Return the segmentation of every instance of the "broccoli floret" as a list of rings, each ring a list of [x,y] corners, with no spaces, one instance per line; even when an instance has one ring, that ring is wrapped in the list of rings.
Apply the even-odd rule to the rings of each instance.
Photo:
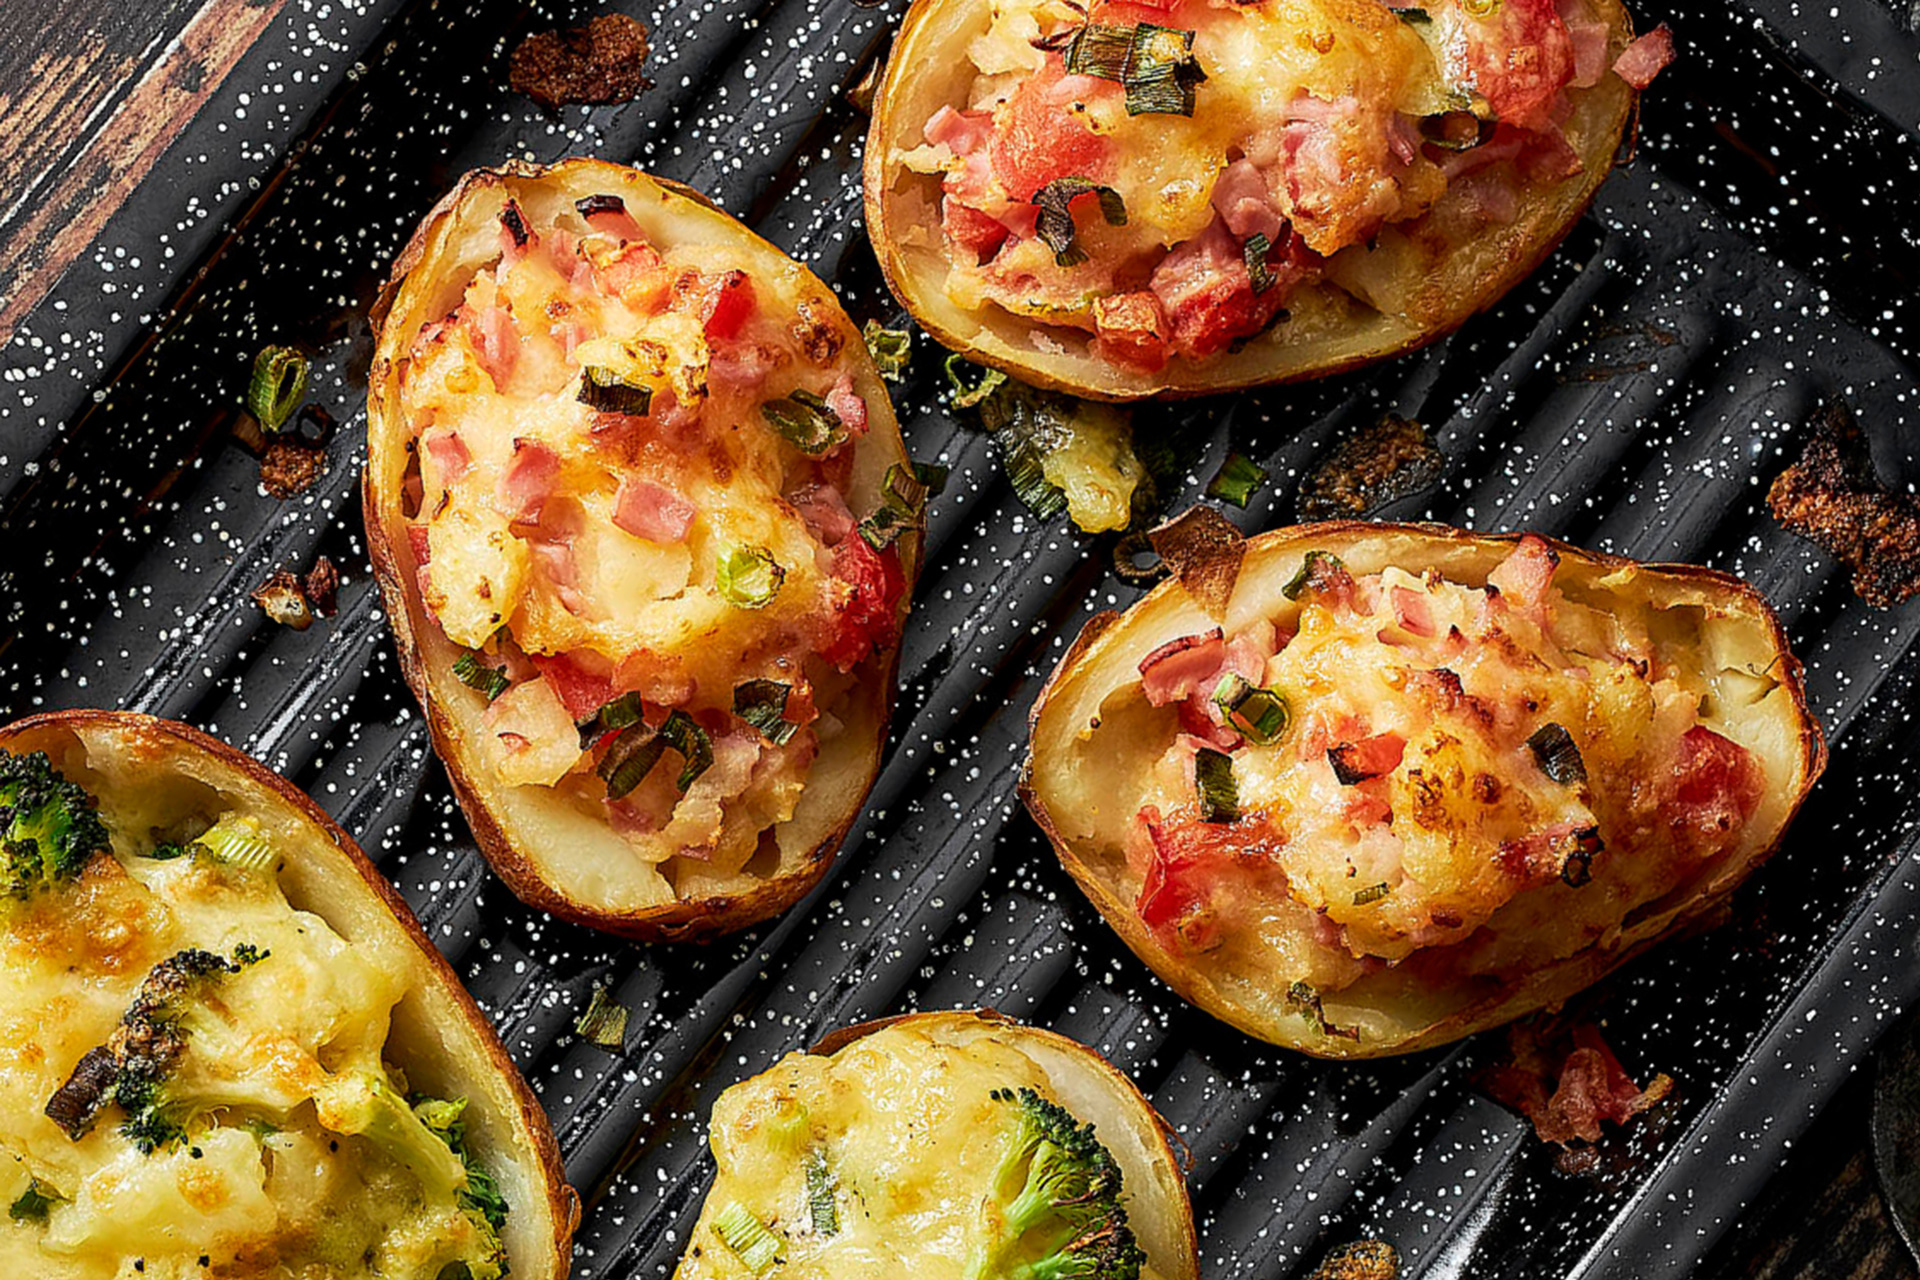
[[[328,1086],[322,1118],[329,1128],[366,1138],[416,1176],[429,1200],[452,1200],[473,1224],[481,1241],[477,1259],[464,1261],[470,1280],[496,1280],[507,1272],[505,1249],[500,1238],[508,1208],[495,1180],[467,1151],[464,1117],[466,1099],[449,1101],[426,1098],[410,1105],[386,1079],[373,1073],[355,1073]]]
[[[0,751],[0,888],[8,898],[25,899],[62,880],[74,878],[94,854],[109,849],[109,838],[95,798],[55,770],[48,756],[42,752],[20,755]]]
[[[192,1120],[219,1107],[260,1105],[257,1097],[182,1097],[170,1086],[187,1044],[192,1005],[212,984],[263,958],[266,953],[245,944],[235,950],[233,960],[201,949],[183,950],[153,968],[107,1043],[88,1052],[47,1104],[44,1112],[74,1140],[86,1135],[108,1103],[117,1104],[126,1115],[120,1130],[141,1152],[149,1154],[183,1140]]]
[[[1120,1199],[1123,1189],[1121,1171],[1090,1125],[1082,1125],[1070,1113],[1030,1088],[994,1091],[993,1100],[1017,1107],[1019,1123],[995,1173],[989,1204],[999,1209],[986,1246],[976,1254],[969,1272],[970,1280],[1137,1280],[1146,1259],[1129,1226]]]

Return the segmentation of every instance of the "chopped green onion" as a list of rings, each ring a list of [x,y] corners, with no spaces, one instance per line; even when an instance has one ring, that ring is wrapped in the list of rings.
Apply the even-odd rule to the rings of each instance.
[[[945,361],[945,371],[952,385],[952,403],[955,408],[971,408],[981,403],[1007,381],[1007,375],[998,369],[980,369],[980,382],[970,388],[966,383],[963,372],[966,368],[977,368],[961,354],[953,353]]]
[[[889,465],[883,485],[883,499],[874,515],[862,521],[858,529],[862,538],[876,551],[883,550],[894,542],[900,533],[921,527],[930,487],[921,477],[936,478],[944,485],[946,468],[923,468],[918,464],[909,463],[905,468],[897,464]]]
[[[825,1152],[816,1148],[809,1154],[806,1170],[809,1211],[813,1231],[817,1236],[830,1237],[839,1233],[839,1225],[834,1197],[835,1180],[827,1162]]]
[[[889,329],[876,320],[869,320],[863,328],[863,337],[880,375],[889,381],[901,382],[911,354],[911,331],[904,329]]]
[[[1036,228],[1038,237],[1054,252],[1056,265],[1064,268],[1078,265],[1088,260],[1088,254],[1075,243],[1076,227],[1070,208],[1072,201],[1089,193],[1096,194],[1102,215],[1109,225],[1122,226],[1127,225],[1127,212],[1121,195],[1112,188],[1096,183],[1083,176],[1067,176],[1052,180],[1034,194],[1031,201],[1039,210]]]
[[[1089,76],[1116,82],[1124,82],[1134,39],[1134,27],[1087,23],[1075,31],[1063,50],[1064,69],[1068,74]]]
[[[1587,782],[1588,775],[1580,750],[1567,729],[1556,723],[1547,723],[1528,738],[1527,744],[1540,768],[1551,780],[1563,786]]]
[[[783,1096],[775,1101],[773,1114],[768,1117],[764,1126],[766,1135],[778,1148],[795,1155],[808,1148],[812,1137],[809,1108],[793,1097]]]
[[[1206,496],[1212,499],[1229,503],[1241,509],[1246,507],[1253,492],[1269,478],[1268,471],[1242,454],[1231,451],[1207,487]]]
[[[308,385],[308,361],[299,351],[285,346],[267,346],[255,357],[244,403],[247,412],[257,420],[263,430],[270,434],[280,433],[301,405]]]
[[[733,698],[733,712],[776,746],[786,745],[800,726],[783,717],[792,690],[788,684],[769,679],[753,679],[736,686]]]
[[[272,954],[269,950],[264,950],[252,943],[239,943],[235,947],[231,956],[236,970],[254,965],[267,958]]]
[[[757,1218],[741,1204],[730,1201],[713,1218],[713,1229],[728,1249],[734,1253],[746,1267],[757,1275],[763,1275],[779,1261],[780,1240]]]
[[[672,748],[681,754],[684,762],[682,770],[676,781],[676,788],[683,793],[713,764],[711,737],[683,710],[674,710],[662,725],[659,732]]]
[[[620,731],[641,723],[644,718],[645,707],[642,695],[637,692],[629,692],[611,700],[596,711],[594,715],[576,725],[580,735],[580,744],[583,751],[591,748],[608,734]]]
[[[1233,774],[1231,756],[1205,746],[1195,752],[1195,777],[1201,820],[1210,823],[1233,823],[1240,817],[1237,787]]]
[[[1195,108],[1197,86],[1208,78],[1192,53],[1195,32],[1141,23],[1134,30],[1124,83],[1126,91],[1125,105],[1129,115],[1156,113],[1191,117]]]
[[[786,571],[765,547],[743,547],[734,549],[719,558],[716,584],[720,594],[731,604],[742,609],[760,609],[770,603],[778,593],[784,581]]]
[[[822,456],[848,440],[848,431],[839,417],[820,396],[811,392],[797,389],[784,399],[767,402],[761,406],[762,415],[777,433],[802,452],[811,456]]]
[[[1294,981],[1289,987],[1286,998],[1288,1004],[1303,1016],[1315,1023],[1324,1035],[1357,1041],[1361,1040],[1361,1033],[1358,1027],[1340,1027],[1330,1022],[1326,1017],[1322,1000],[1318,992],[1309,984],[1302,981]]]
[[[1424,25],[1431,22],[1430,14],[1423,8],[1415,6],[1401,7],[1390,6],[1391,11],[1404,22],[1413,25]]]
[[[623,798],[639,785],[663,756],[667,745],[657,732],[643,724],[631,726],[617,737],[597,768],[598,775],[605,781],[607,798],[616,801]]]
[[[595,411],[638,417],[646,416],[649,412],[653,391],[650,386],[631,383],[612,370],[595,366],[583,367],[577,400]]]
[[[484,694],[490,703],[509,689],[511,684],[504,667],[490,667],[481,662],[478,654],[472,651],[466,651],[452,665],[452,674],[465,685]]]
[[[159,861],[170,861],[191,855],[191,848],[188,844],[163,842],[158,844],[145,856],[152,860]]]
[[[274,851],[258,820],[239,814],[227,814],[195,840],[195,844],[204,849],[215,861],[253,871],[269,871],[274,861]]]
[[[51,1205],[65,1200],[39,1179],[31,1179],[30,1185],[9,1207],[8,1216],[12,1221],[46,1223]]]
[[[1344,564],[1339,558],[1331,553],[1315,549],[1306,552],[1300,569],[1283,589],[1283,595],[1290,600],[1298,600],[1305,591],[1323,587],[1327,576],[1336,571],[1344,571]]]
[[[1283,736],[1290,722],[1290,708],[1283,696],[1268,688],[1255,686],[1239,675],[1230,672],[1221,678],[1212,694],[1212,700],[1221,710],[1228,724],[1254,745],[1270,746]]]
[[[1245,241],[1243,247],[1243,259],[1255,294],[1262,294],[1278,283],[1270,268],[1267,260],[1273,246],[1264,234],[1256,232]]]
[[[616,1050],[623,1048],[630,1015],[629,1009],[610,998],[606,986],[595,985],[587,1008],[576,1021],[575,1030],[582,1038],[602,1048]]]
[[[1353,905],[1358,906],[1370,905],[1389,896],[1392,891],[1386,882],[1382,882],[1355,892],[1352,898]]]

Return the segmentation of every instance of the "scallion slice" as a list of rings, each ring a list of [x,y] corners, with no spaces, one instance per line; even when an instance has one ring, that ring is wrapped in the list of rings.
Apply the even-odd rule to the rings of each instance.
[[[1069,74],[1090,76],[1115,82],[1125,82],[1129,60],[1134,44],[1134,27],[1109,25],[1089,22],[1075,31],[1063,50],[1064,69]]]
[[[895,464],[889,466],[884,482],[881,504],[874,514],[861,522],[858,528],[861,537],[876,551],[883,550],[892,544],[902,532],[919,527],[923,519],[927,500],[933,490],[930,479],[944,487],[947,471],[945,467],[929,466],[910,462],[906,467]]]
[[[1268,471],[1238,452],[1230,452],[1208,486],[1205,496],[1244,509],[1253,493],[1270,477]]]
[[[1007,375],[998,369],[980,369],[960,354],[954,353],[945,361],[945,370],[952,387],[952,403],[955,408],[970,408],[980,404],[1007,381]],[[972,368],[979,372],[980,378],[976,384],[967,386],[965,371]]]
[[[723,598],[736,607],[747,609],[760,609],[770,603],[778,593],[784,580],[786,571],[765,547],[742,547],[733,549],[719,557],[716,585]]]
[[[309,369],[307,358],[292,348],[278,345],[265,347],[255,357],[244,402],[247,411],[267,434],[277,434],[284,430],[304,399],[308,383]]]
[[[1208,78],[1191,52],[1195,32],[1142,23],[1134,29],[1124,82],[1128,115],[1159,113],[1191,117],[1195,108],[1197,86]]]
[[[606,987],[595,985],[588,1006],[576,1021],[575,1030],[583,1039],[604,1049],[617,1050],[623,1048],[630,1015],[627,1008],[611,998]]]
[[[1210,823],[1233,823],[1240,817],[1237,787],[1233,774],[1231,757],[1225,753],[1203,746],[1195,752],[1195,777],[1201,820]]]
[[[1290,723],[1290,708],[1284,697],[1271,689],[1253,685],[1242,676],[1229,672],[1221,678],[1212,694],[1212,700],[1226,718],[1227,723],[1254,745],[1270,746],[1284,735]]]
[[[683,710],[672,711],[659,729],[659,736],[683,757],[683,767],[676,781],[676,789],[684,793],[713,763],[712,741],[707,732]]]
[[[607,798],[616,801],[631,793],[646,777],[664,754],[667,744],[656,731],[643,724],[631,726],[619,734],[597,768],[598,775],[605,781]]]
[[[753,679],[736,686],[733,698],[733,712],[775,746],[784,746],[800,726],[785,718],[785,710],[791,694],[791,685],[770,679]]]
[[[475,651],[467,651],[456,659],[451,669],[454,676],[466,686],[484,694],[490,703],[510,688],[511,683],[503,667],[492,667],[483,663]]]
[[[878,371],[888,381],[901,382],[910,357],[911,335],[910,330],[886,328],[876,320],[869,320],[864,327],[863,336]]]
[[[583,367],[577,400],[595,411],[638,417],[647,416],[654,390],[649,386],[630,383],[609,369],[592,366]]]
[[[822,456],[847,441],[848,431],[843,422],[819,395],[798,388],[783,399],[767,402],[761,406],[762,415],[781,437],[808,456]]]
[[[1587,782],[1588,774],[1578,747],[1567,729],[1556,723],[1547,723],[1529,737],[1527,744],[1542,771],[1555,782],[1562,785],[1572,785]]]
[[[217,862],[252,871],[270,870],[276,859],[273,847],[257,820],[240,814],[227,814],[193,842],[203,849]]]
[[[713,1229],[727,1248],[736,1255],[745,1266],[757,1275],[765,1275],[779,1260],[780,1239],[762,1222],[738,1202],[729,1202],[713,1218]]]
[[[64,1201],[54,1190],[36,1178],[31,1180],[29,1185],[9,1207],[8,1215],[11,1220],[17,1222],[46,1222],[51,1205]]]
[[[1366,888],[1356,891],[1352,898],[1353,905],[1358,906],[1368,905],[1386,898],[1392,892],[1389,886],[1385,881]]]
[[[1331,553],[1316,549],[1306,552],[1300,570],[1283,588],[1283,595],[1290,600],[1298,600],[1304,592],[1322,586],[1326,576],[1335,571],[1344,571],[1344,563]]]
[[[577,724],[582,751],[590,749],[608,734],[621,731],[643,721],[645,708],[642,696],[637,692],[629,692],[607,702],[591,717]]]
[[[1056,265],[1067,268],[1088,261],[1088,254],[1075,243],[1076,226],[1070,209],[1073,200],[1090,193],[1096,195],[1103,218],[1111,226],[1127,225],[1127,212],[1121,195],[1113,188],[1098,184],[1083,176],[1068,176],[1054,179],[1035,193],[1031,201],[1039,210],[1036,228],[1038,237],[1054,252]]]
[[[839,1225],[834,1197],[835,1181],[824,1151],[816,1148],[809,1153],[806,1169],[809,1214],[813,1232],[820,1237],[830,1237],[839,1233]]]
[[[1243,247],[1243,258],[1255,294],[1261,294],[1272,288],[1277,281],[1268,264],[1267,258],[1272,248],[1271,243],[1264,234],[1256,232],[1245,241]]]

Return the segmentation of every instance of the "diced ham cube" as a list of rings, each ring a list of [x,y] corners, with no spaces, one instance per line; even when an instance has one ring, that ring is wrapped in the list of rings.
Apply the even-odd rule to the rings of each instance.
[[[1672,32],[1666,24],[1662,23],[1651,31],[1637,38],[1626,47],[1613,66],[1614,72],[1636,90],[1643,90],[1648,87],[1657,74],[1674,60],[1675,51]]]
[[[628,476],[622,480],[615,494],[613,522],[618,528],[634,536],[662,545],[676,544],[684,541],[691,527],[696,509],[688,499],[666,486],[635,476]]]

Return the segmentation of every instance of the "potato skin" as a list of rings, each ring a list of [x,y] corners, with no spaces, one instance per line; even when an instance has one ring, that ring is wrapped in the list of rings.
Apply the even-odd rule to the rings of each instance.
[[[913,0],[892,47],[875,97],[863,168],[866,224],[885,279],[900,304],[942,345],[1035,386],[1100,400],[1178,399],[1331,376],[1411,351],[1444,337],[1497,301],[1541,264],[1584,214],[1618,156],[1628,153],[1638,95],[1615,75],[1586,90],[1571,90],[1576,105],[1567,125],[1585,169],[1576,177],[1548,187],[1529,182],[1514,221],[1464,237],[1446,225],[1458,206],[1444,197],[1433,212],[1405,224],[1413,257],[1400,276],[1421,278],[1413,316],[1374,315],[1348,332],[1293,340],[1284,320],[1234,351],[1197,366],[1177,357],[1158,375],[1116,366],[1088,351],[1081,336],[992,308],[964,309],[944,295],[944,253],[910,250],[904,236],[938,205],[939,179],[907,170],[889,159],[895,148],[911,147],[926,119],[942,104],[962,109],[973,67],[961,51],[987,24],[988,0]],[[1632,37],[1632,23],[1619,0],[1598,0],[1594,7],[1614,31],[1608,48],[1615,56]],[[1044,331],[1068,346],[1061,352],[1041,351],[1031,339]]]
[[[447,243],[464,208],[491,192],[531,183],[590,191],[624,191],[636,208],[644,201],[643,226],[668,226],[700,243],[738,248],[770,275],[777,271],[851,336],[843,357],[869,407],[870,429],[862,448],[886,455],[880,464],[908,461],[889,398],[856,329],[824,284],[691,188],[601,160],[571,159],[548,167],[517,162],[470,172],[428,213],[402,251],[371,313],[377,347],[369,382],[369,463],[362,482],[371,558],[396,640],[403,675],[425,711],[434,745],[484,856],[517,896],[535,908],[588,927],[645,942],[700,941],[741,929],[786,911],[822,880],[879,772],[880,750],[895,693],[898,643],[863,662],[847,719],[849,736],[863,738],[863,759],[848,777],[833,780],[844,795],[837,814],[803,858],[783,858],[777,874],[765,878],[741,874],[737,891],[679,898],[670,903],[622,908],[595,901],[560,885],[503,819],[483,767],[467,745],[471,730],[449,709],[435,682],[458,653],[425,615],[399,549],[404,540],[395,453],[402,448],[405,428],[393,412],[407,333],[429,315],[421,310],[439,277],[462,266]],[[903,622],[920,565],[922,540],[917,529],[898,543],[907,587],[900,607]]]
[[[513,1141],[484,1151],[490,1162],[514,1165],[515,1183],[500,1178],[511,1194],[506,1239],[514,1275],[534,1280],[563,1280],[570,1272],[571,1238],[582,1211],[578,1194],[568,1185],[548,1118],[487,1020],[391,883],[375,868],[351,837],[303,792],[253,758],[189,726],[134,713],[78,709],[34,716],[0,728],[0,750],[46,750],[56,758],[77,740],[88,751],[139,764],[144,780],[187,779],[212,788],[243,813],[278,809],[311,829],[328,851],[306,870],[338,892],[331,902],[300,902],[337,928],[352,920],[349,937],[389,930],[401,936],[417,962],[409,976],[415,999],[423,1001],[440,1063],[479,1117],[505,1129]],[[417,1073],[422,1064],[401,1059],[396,1064]],[[285,850],[290,864],[302,850]]]
[[[1435,983],[1410,963],[1326,995],[1343,1006],[1388,1010],[1396,1031],[1358,1041],[1328,1035],[1277,1002],[1258,1007],[1243,984],[1211,969],[1204,957],[1180,953],[1157,941],[1132,908],[1136,890],[1123,861],[1062,834],[1068,815],[1054,799],[1069,729],[1128,677],[1138,680],[1135,664],[1152,646],[1134,638],[1149,625],[1175,631],[1169,620],[1197,610],[1177,580],[1164,583],[1122,615],[1110,611],[1091,618],[1046,684],[1030,716],[1030,747],[1019,788],[1026,805],[1074,881],[1132,950],[1183,998],[1251,1036],[1324,1058],[1371,1058],[1435,1047],[1564,1001],[1667,937],[1707,924],[1746,875],[1772,853],[1826,761],[1825,737],[1807,707],[1802,671],[1770,606],[1751,586],[1729,575],[1690,564],[1645,564],[1544,539],[1560,557],[1561,574],[1573,573],[1589,591],[1610,575],[1631,575],[1613,587],[1624,609],[1658,599],[1699,605],[1770,660],[1762,665],[1785,696],[1747,715],[1767,719],[1762,736],[1778,739],[1771,751],[1749,744],[1766,769],[1769,793],[1778,799],[1767,822],[1756,812],[1749,837],[1664,896],[1628,912],[1617,935],[1532,972]],[[1236,612],[1276,600],[1307,549],[1330,550],[1358,574],[1393,564],[1415,571],[1429,564],[1471,580],[1502,561],[1521,535],[1479,535],[1445,526],[1340,521],[1277,530],[1248,540],[1233,605]],[[1286,990],[1286,980],[1265,974],[1271,990]]]
[[[1131,1141],[1127,1149],[1139,1151],[1150,1165],[1146,1187],[1131,1176],[1129,1214],[1145,1248],[1149,1239],[1162,1242],[1160,1249],[1149,1248],[1149,1263],[1160,1280],[1198,1280],[1197,1240],[1183,1170],[1189,1162],[1182,1142],[1127,1075],[1087,1046],[1051,1031],[1029,1026],[991,1009],[912,1013],[837,1028],[805,1052],[828,1058],[851,1045],[889,1027],[907,1025],[957,1041],[986,1036],[1000,1036],[1045,1068],[1061,1092],[1060,1100],[1084,1122],[1087,1098],[1103,1100],[1109,1116],[1119,1118]],[[1112,1151],[1117,1147],[1104,1119],[1095,1126]],[[1137,1174],[1122,1161],[1123,1172]]]

